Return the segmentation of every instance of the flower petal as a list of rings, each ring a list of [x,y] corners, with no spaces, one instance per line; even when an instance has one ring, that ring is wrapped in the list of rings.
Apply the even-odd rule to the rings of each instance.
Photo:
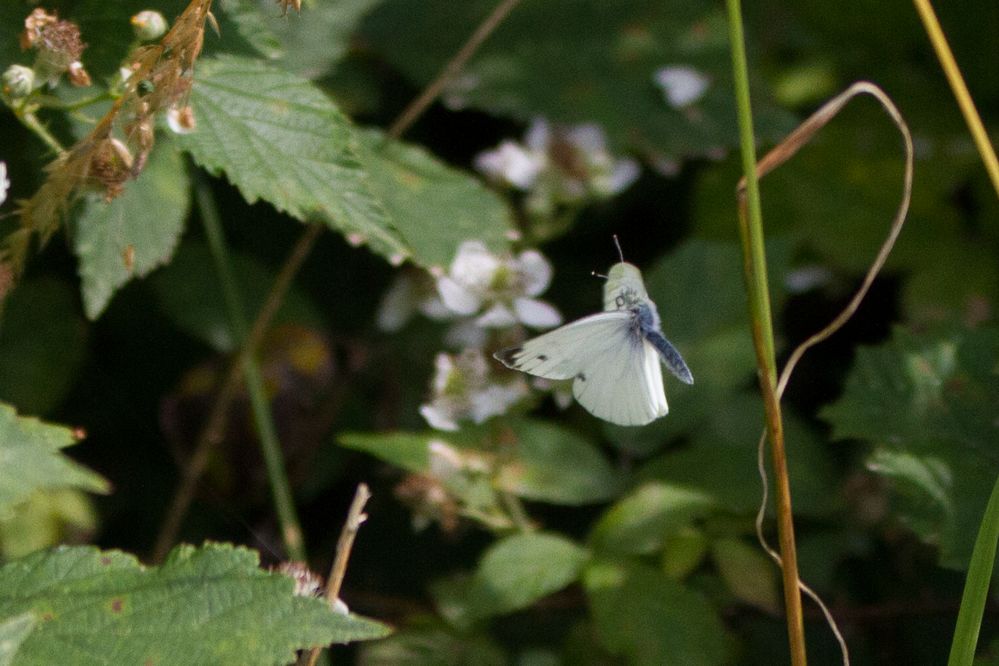
[[[668,66],[655,71],[654,80],[662,89],[667,102],[672,107],[678,109],[686,107],[696,102],[703,96],[710,84],[710,80],[695,69],[687,66]]]
[[[450,431],[456,431],[460,428],[454,419],[454,415],[448,410],[442,409],[441,406],[432,403],[419,406],[419,412],[431,427],[439,430]]]
[[[496,303],[490,308],[484,314],[477,318],[475,323],[482,328],[502,328],[511,326],[516,323],[518,319],[510,309],[505,305],[501,303]]]
[[[553,272],[550,262],[539,252],[535,250],[527,250],[519,254],[517,260],[522,282],[522,286],[525,296],[536,296],[544,292],[550,284]]]
[[[558,310],[548,303],[536,299],[524,298],[516,298],[513,304],[517,320],[532,328],[549,328],[560,325],[562,318]]]
[[[443,303],[452,312],[462,315],[471,315],[478,311],[481,305],[481,297],[447,275],[437,280],[437,289]]]

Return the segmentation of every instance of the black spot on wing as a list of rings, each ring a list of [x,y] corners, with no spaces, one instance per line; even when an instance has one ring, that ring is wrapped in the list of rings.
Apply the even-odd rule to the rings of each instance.
[[[509,368],[515,368],[518,358],[523,351],[523,347],[518,346],[501,349],[495,352],[493,356]]]
[[[585,380],[587,379],[585,374],[581,372],[577,375],[577,379],[578,379],[583,382],[587,381]]]

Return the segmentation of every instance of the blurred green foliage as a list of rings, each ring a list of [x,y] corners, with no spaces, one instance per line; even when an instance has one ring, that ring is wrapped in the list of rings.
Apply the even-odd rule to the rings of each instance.
[[[276,315],[280,328],[259,353],[315,570],[327,569],[352,489],[363,480],[375,489],[341,595],[354,611],[392,623],[396,633],[350,652],[357,663],[772,664],[786,659],[778,572],[756,544],[753,523],[761,494],[756,448],[763,424],[742,276],[733,190],[739,176],[726,24],[718,5],[705,2],[523,0],[402,140],[383,130],[458,50],[495,1],[316,0],[284,18],[271,0],[228,0],[213,7],[222,32],[207,31],[190,96],[196,131],[178,136],[161,123],[148,165],[110,202],[89,193],[68,209],[63,233],[32,252],[26,273],[3,300],[0,339],[0,663],[97,662],[98,646],[114,645],[116,657],[273,663],[310,644],[381,637],[385,628],[357,616],[331,616],[318,601],[292,597],[287,580],[262,570],[253,552],[224,545],[181,548],[164,566],[147,569],[116,549],[147,555],[235,344],[209,248],[191,202],[191,180],[204,179],[215,193],[237,283],[250,310],[256,313],[305,223],[328,227]],[[767,2],[746,6],[758,140],[768,149],[825,99],[860,77],[882,84],[908,119],[916,145],[916,174],[909,222],[871,295],[845,330],[806,356],[784,398],[788,449],[802,576],[833,604],[858,663],[939,664],[947,652],[967,560],[996,474],[999,401],[999,207],[914,12],[908,2]],[[544,297],[570,320],[600,309],[601,274],[617,259],[612,234],[643,273],[667,337],[681,350],[697,381],[690,387],[666,378],[670,415],[641,429],[604,425],[576,406],[559,407],[559,387],[536,387],[508,413],[449,433],[430,429],[418,411],[432,394],[437,352],[515,344],[527,333],[515,326],[497,332],[418,315],[391,331],[378,327],[382,296],[404,275],[413,312],[427,311],[462,241],[481,240],[496,254],[526,250],[523,240],[540,238],[555,275]],[[768,265],[781,357],[843,307],[878,249],[901,194],[902,142],[874,104],[858,100],[762,184]],[[555,219],[538,221],[525,212],[526,189],[489,184],[475,169],[475,156],[521,138],[537,117],[558,129],[587,122],[602,128],[612,156],[640,159],[643,174],[622,193],[557,209]],[[247,543],[269,562],[283,557],[244,393],[238,394],[181,538]],[[184,0],[54,0],[44,6],[79,24],[96,91],[112,81],[134,43],[128,19],[136,10],[157,9],[172,21]],[[992,58],[999,15],[996,4],[964,0],[937,7],[988,128],[999,124],[999,77]],[[0,147],[12,188],[0,212],[0,235],[15,230],[17,202],[39,188],[52,153],[4,107]],[[36,2],[0,2],[0,68],[35,61],[17,45],[24,19]],[[107,99],[71,112],[43,106],[38,117],[68,146],[107,110]],[[695,69],[708,83],[701,97],[674,105],[656,77],[664,67]],[[813,663],[839,663],[837,650],[818,614],[806,616]],[[568,174],[581,169],[556,140],[549,158]],[[63,83],[45,94],[63,102],[85,96]],[[212,622],[201,623],[196,610],[235,603]],[[185,617],[185,635],[167,633],[162,617]],[[986,623],[980,645],[996,645],[995,626]],[[133,614],[112,618],[116,598]],[[154,628],[137,642],[128,627]]]

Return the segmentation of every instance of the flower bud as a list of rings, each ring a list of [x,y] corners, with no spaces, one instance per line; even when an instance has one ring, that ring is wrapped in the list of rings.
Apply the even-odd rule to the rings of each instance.
[[[131,17],[131,22],[135,36],[141,41],[150,41],[157,40],[165,34],[168,28],[166,20],[162,14],[153,10],[146,10],[138,13]]]
[[[34,72],[31,68],[21,65],[14,64],[8,67],[2,76],[2,91],[5,96],[13,100],[21,99],[29,95],[32,91],[34,87],[35,77]]]
[[[91,84],[91,79],[88,73],[80,61],[75,61],[70,63],[67,69],[68,78],[71,84],[76,87],[89,87]]]

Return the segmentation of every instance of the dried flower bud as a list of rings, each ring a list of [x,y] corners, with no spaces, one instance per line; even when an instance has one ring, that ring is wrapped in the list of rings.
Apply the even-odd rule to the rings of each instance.
[[[70,63],[67,69],[68,77],[71,84],[76,87],[87,87],[91,85],[91,78],[80,61],[75,61]]]
[[[105,139],[97,147],[92,155],[89,167],[90,175],[104,188],[106,198],[109,202],[122,192],[124,183],[132,176],[133,157],[125,144],[117,139]]]
[[[24,21],[25,28],[20,37],[20,45],[22,50],[27,50],[34,47],[37,42],[41,39],[43,29],[50,25],[55,24],[58,20],[57,15],[53,14],[48,14],[43,8],[35,8]]]
[[[150,41],[157,40],[165,34],[168,28],[166,20],[162,14],[153,10],[146,10],[138,13],[131,17],[131,22],[135,36],[141,41]]]
[[[35,77],[34,72],[31,68],[21,65],[10,65],[2,76],[2,91],[5,96],[12,100],[22,99],[31,93],[34,87]]]
[[[186,106],[179,108],[171,108],[167,114],[167,123],[169,127],[174,133],[181,134],[187,134],[193,132],[196,127],[196,121],[192,106]]]

